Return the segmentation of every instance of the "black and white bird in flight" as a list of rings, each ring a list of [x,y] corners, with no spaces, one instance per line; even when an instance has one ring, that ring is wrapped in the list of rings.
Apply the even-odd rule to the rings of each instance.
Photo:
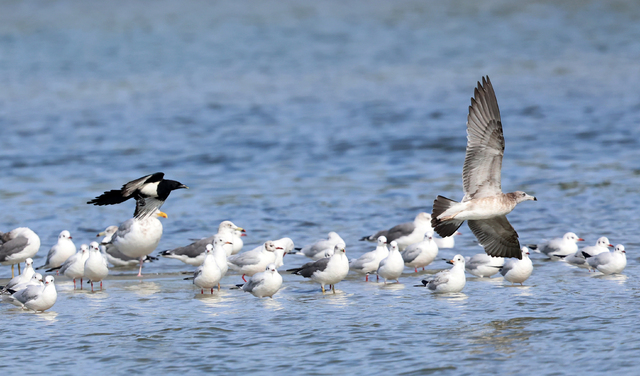
[[[101,206],[118,204],[126,201],[133,197],[136,201],[136,208],[134,213],[134,217],[140,219],[148,217],[155,213],[155,210],[160,208],[173,190],[189,187],[175,180],[163,179],[165,173],[157,172],[129,182],[123,185],[121,189],[108,191],[86,203]]]
[[[447,237],[455,233],[465,220],[487,254],[491,256],[510,257],[521,259],[522,255],[517,233],[506,218],[506,214],[510,213],[519,202],[537,199],[521,191],[502,193],[501,186],[501,168],[505,145],[499,109],[494,90],[488,77],[483,77],[481,85],[479,81],[472,98],[467,121],[467,136],[468,140],[462,174],[464,197],[460,203],[439,195],[434,202],[432,214],[432,226],[440,236]]]

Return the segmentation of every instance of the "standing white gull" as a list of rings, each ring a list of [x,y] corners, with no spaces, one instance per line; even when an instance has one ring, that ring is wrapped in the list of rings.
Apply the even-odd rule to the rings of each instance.
[[[423,268],[428,265],[431,264],[438,254],[439,247],[434,240],[432,231],[427,231],[424,236],[424,240],[418,243],[413,244],[407,247],[401,254],[402,257],[406,266],[414,268],[414,269],[417,274],[419,266]]]
[[[505,262],[505,259],[501,257],[494,257],[490,256],[485,253],[481,253],[469,257],[465,257],[465,270],[471,274],[475,276],[483,278],[486,277],[491,277],[499,272],[499,267],[503,266]]]
[[[334,248],[334,254],[328,258],[324,258],[304,264],[303,267],[286,270],[293,274],[300,275],[305,278],[309,278],[314,281],[320,284],[323,294],[325,293],[325,285],[330,285],[333,292],[335,295],[335,285],[346,277],[349,271],[349,262],[346,256],[345,243],[339,243]]]
[[[359,240],[376,241],[381,236],[385,236],[387,242],[396,241],[400,251],[404,250],[408,245],[419,242],[423,239],[424,233],[430,230],[433,231],[431,224],[431,217],[428,213],[422,212],[415,217],[414,221],[400,224],[395,226],[388,230],[382,230],[373,235],[363,237]]]
[[[453,235],[464,221],[468,221],[468,225],[488,255],[494,256],[522,258],[518,235],[507,219],[506,214],[510,213],[518,203],[536,198],[520,191],[503,194],[501,188],[501,169],[505,143],[498,105],[492,85],[488,77],[483,77],[482,84],[478,83],[471,101],[467,123],[468,142],[462,176],[465,196],[460,203],[441,196],[434,201],[432,215],[432,225],[439,236],[446,237]]]
[[[357,259],[350,260],[349,265],[351,269],[358,273],[367,275],[365,279],[368,283],[368,275],[377,271],[380,261],[389,255],[389,251],[387,247],[387,240],[385,236],[378,237],[377,246],[375,250],[365,253]]]
[[[19,291],[16,291],[12,296],[13,299],[11,303],[24,309],[29,309],[38,312],[38,311],[42,312],[52,307],[55,303],[57,299],[57,293],[54,281],[54,277],[49,275],[45,277],[43,286],[33,285]]]
[[[434,241],[437,245],[439,249],[452,248],[454,248],[455,244],[455,237],[461,235],[462,235],[462,233],[457,231],[455,233],[450,236],[443,238],[434,238]]]
[[[615,245],[614,252],[603,252],[595,256],[585,253],[584,256],[587,260],[587,262],[591,268],[596,269],[606,275],[613,274],[618,274],[623,271],[627,264],[625,247],[621,244]]]
[[[107,259],[100,251],[100,247],[98,243],[94,241],[89,244],[89,255],[85,262],[84,269],[84,277],[90,281],[91,286],[91,290],[93,293],[93,282],[100,282],[100,288],[102,291],[102,280],[107,276],[109,272]]]
[[[614,247],[610,243],[608,237],[600,237],[594,246],[589,246],[585,247],[574,253],[564,256],[554,254],[555,257],[563,258],[565,262],[571,265],[576,266],[582,268],[589,269],[585,256],[586,253],[591,257],[595,256],[601,253],[609,251],[608,247]]]
[[[577,241],[584,241],[584,239],[580,238],[573,232],[569,232],[564,234],[562,238],[556,238],[538,245],[529,245],[528,247],[538,253],[541,253],[556,261],[562,258],[578,251]]]
[[[454,266],[450,269],[444,270],[438,273],[431,279],[426,279],[421,281],[424,286],[435,293],[456,293],[462,291],[466,283],[465,270],[465,261],[464,257],[458,254],[451,260],[446,261]]]
[[[11,265],[12,279],[14,276],[14,265],[18,263],[18,273],[20,273],[20,263],[24,261],[28,258],[34,258],[40,247],[40,239],[38,235],[30,229],[25,227],[20,227],[5,233],[0,232],[0,265]]]
[[[83,244],[80,246],[80,250],[70,257],[59,267],[46,270],[48,272],[53,271],[51,270],[59,269],[60,274],[64,275],[68,278],[73,279],[74,289],[76,288],[76,279],[80,278],[80,289],[82,289],[82,279],[84,276],[84,266],[85,262],[89,255],[88,253],[89,249],[88,245]]]
[[[391,248],[388,256],[380,261],[378,269],[376,274],[384,278],[384,283],[386,284],[388,280],[393,280],[395,279],[397,283],[400,283],[398,279],[404,269],[404,262],[403,258],[398,249],[397,241],[392,241],[390,244]]]
[[[326,251],[329,250],[333,252],[335,245],[339,243],[345,243],[343,239],[335,232],[332,231],[328,233],[328,238],[319,240],[311,244],[305,246],[301,248],[295,248],[298,250],[304,255],[314,260],[324,258]]]
[[[227,251],[227,257],[239,252],[243,245],[243,242],[239,234],[245,233],[245,229],[237,226],[230,221],[223,221],[218,228],[218,232],[212,236],[207,238],[203,238],[183,247],[179,247],[171,250],[166,250],[160,253],[161,256],[179,260],[187,264],[196,266],[201,265],[204,259],[204,250],[207,244],[212,244],[215,236],[219,236],[226,242],[230,242],[231,246],[224,246]]]
[[[145,217],[141,219],[134,217],[122,223],[112,237],[108,244],[112,244],[121,252],[127,256],[139,259],[139,270],[138,277],[142,276],[142,268],[145,257],[154,251],[159,243],[163,230],[163,226],[156,216],[167,218],[166,214],[156,209],[152,217]]]
[[[265,271],[253,275],[246,284],[236,285],[242,288],[243,291],[248,292],[255,296],[260,298],[264,297],[268,297],[272,298],[275,293],[279,290],[283,283],[282,277],[278,272],[275,264],[272,263],[267,266]]]
[[[506,260],[504,264],[505,265],[500,268],[500,272],[504,279],[512,283],[512,284],[519,283],[522,285],[524,281],[528,279],[531,275],[533,270],[533,266],[532,262],[529,257],[530,252],[527,247],[522,247],[522,259],[516,260]]]
[[[101,195],[87,202],[87,204],[93,204],[98,206],[119,204],[133,198],[136,200],[136,208],[134,214],[134,218],[143,219],[152,216],[163,204],[173,190],[184,188],[188,190],[187,186],[177,181],[163,179],[165,173],[157,172],[159,173],[150,174],[124,184],[121,189],[106,191]]]
[[[230,269],[235,270],[242,274],[242,279],[246,282],[245,275],[251,276],[259,272],[264,271],[267,265],[276,261],[276,253],[277,248],[283,249],[282,247],[278,247],[273,241],[267,241],[260,247],[258,247],[250,251],[230,256],[228,259],[228,264]]]
[[[52,268],[60,266],[65,262],[67,258],[76,253],[76,247],[72,240],[70,232],[65,230],[59,234],[57,242],[54,246],[51,247],[47,255],[47,258],[45,264],[36,268],[36,270],[44,268]]]
[[[34,276],[35,272],[32,266],[34,261],[30,258],[25,259],[25,267],[21,274],[11,279],[2,289],[3,293],[4,292],[10,289],[14,290],[18,290],[20,285],[25,285],[31,281],[33,276]]]
[[[204,288],[209,289],[213,295],[213,289],[217,286],[219,292],[220,289],[220,281],[223,276],[223,274],[215,259],[213,252],[214,248],[212,244],[207,244],[204,251],[205,257],[203,263],[195,271],[193,277],[186,278],[184,280],[193,279],[193,284],[201,288],[201,294],[204,294]],[[221,252],[225,252],[222,248]]]
[[[97,235],[97,237],[103,236],[100,247],[102,254],[106,257],[107,261],[115,267],[129,267],[138,266],[140,261],[139,258],[130,257],[125,255],[121,252],[112,244],[110,244],[113,235],[118,230],[118,226],[108,226],[105,230]],[[158,258],[147,255],[143,257],[143,262],[150,262]]]

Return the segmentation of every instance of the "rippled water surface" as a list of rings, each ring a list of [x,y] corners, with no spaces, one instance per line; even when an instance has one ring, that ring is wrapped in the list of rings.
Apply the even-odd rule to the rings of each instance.
[[[319,374],[585,374],[638,374],[640,368],[638,234],[640,179],[640,6],[635,2],[517,2],[499,1],[304,2],[300,1],[139,2],[45,1],[3,2],[0,6],[0,230],[29,225],[44,242],[35,262],[40,265],[61,229],[69,229],[78,245],[95,239],[95,233],[129,218],[134,203],[111,207],[86,206],[88,198],[157,170],[192,187],[174,192],[162,209],[169,214],[158,251],[180,246],[215,232],[220,221],[228,219],[249,230],[245,250],[271,239],[289,236],[300,246],[337,230],[347,242],[347,253],[354,257],[374,247],[357,239],[376,230],[411,220],[418,211],[429,211],[436,194],[460,199],[467,108],[476,81],[488,73],[498,95],[506,141],[502,189],[526,190],[540,201],[523,203],[509,217],[524,243],[535,243],[573,230],[592,244],[600,235],[627,246],[629,263],[623,275],[605,276],[546,261],[534,253],[534,275],[520,288],[499,279],[469,279],[462,294],[435,296],[413,284],[448,265],[439,260],[415,277],[408,269],[399,286],[367,283],[354,274],[338,285],[338,294],[322,295],[317,285],[286,274],[284,288],[272,299],[261,299],[229,289],[241,277],[226,275],[221,292],[202,296],[179,273],[194,268],[166,258],[145,266],[146,277],[137,279],[133,270],[113,270],[102,292],[74,291],[71,281],[58,277],[59,302],[45,314],[31,314],[0,304],[3,357],[0,372],[80,374],[92,371],[145,374],[224,372]],[[454,250],[441,250],[441,257],[482,252],[465,224]],[[286,256],[284,269],[305,263],[303,256]],[[1,267],[2,283],[10,276],[10,267]]]

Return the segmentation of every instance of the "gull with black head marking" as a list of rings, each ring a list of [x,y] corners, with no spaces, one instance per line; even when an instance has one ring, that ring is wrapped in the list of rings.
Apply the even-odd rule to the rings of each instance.
[[[99,206],[119,204],[133,198],[136,200],[136,208],[134,213],[134,217],[141,219],[152,216],[156,210],[160,208],[173,190],[184,188],[189,189],[186,185],[174,180],[163,179],[165,173],[157,172],[129,182],[123,185],[121,189],[106,191],[101,195],[86,203]]]
[[[347,275],[349,271],[349,262],[346,256],[345,243],[335,244],[333,256],[304,264],[302,267],[287,270],[288,272],[308,278],[320,284],[323,294],[325,293],[325,285],[330,285],[333,292],[335,295],[335,285],[344,279]]]
[[[517,233],[506,218],[506,214],[510,213],[519,202],[538,199],[521,191],[502,193],[501,184],[501,168],[505,145],[499,109],[494,90],[488,77],[483,77],[482,84],[479,82],[472,99],[467,122],[467,131],[468,139],[462,175],[463,181],[464,197],[460,203],[439,195],[434,202],[432,214],[432,226],[440,236],[445,237],[453,235],[464,221],[468,221],[468,225],[488,255],[521,259],[522,255]]]

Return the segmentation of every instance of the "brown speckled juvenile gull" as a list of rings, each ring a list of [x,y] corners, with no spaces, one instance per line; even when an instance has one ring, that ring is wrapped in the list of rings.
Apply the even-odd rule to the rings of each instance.
[[[437,233],[443,237],[452,236],[466,219],[470,228],[488,255],[493,256],[522,258],[518,235],[507,219],[506,214],[510,213],[518,203],[536,198],[520,191],[502,194],[501,185],[501,168],[505,145],[498,104],[491,82],[488,77],[482,79],[482,84],[478,83],[471,101],[467,123],[468,140],[463,168],[463,187],[465,195],[460,203],[439,195],[434,202],[432,216],[432,225]]]

